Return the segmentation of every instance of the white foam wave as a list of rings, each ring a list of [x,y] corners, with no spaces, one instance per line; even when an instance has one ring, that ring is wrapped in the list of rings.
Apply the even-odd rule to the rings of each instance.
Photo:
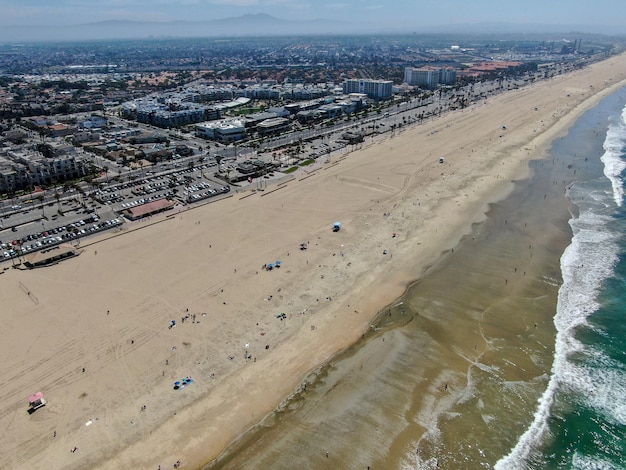
[[[620,426],[626,425],[626,373],[617,362],[598,351],[587,351],[590,362],[579,364],[568,362],[563,373],[567,378],[568,385],[574,389],[581,396],[586,397],[586,405],[592,407],[608,423],[613,423]]]
[[[591,456],[583,455],[577,452],[572,456],[572,467],[577,470],[619,470],[623,467],[617,467],[613,463],[599,458],[595,456]]]
[[[526,463],[536,445],[543,441],[548,431],[548,421],[557,391],[560,387],[585,388],[586,379],[573,370],[568,358],[573,352],[582,351],[582,345],[574,336],[576,328],[586,323],[588,316],[598,308],[597,295],[603,281],[613,273],[614,266],[618,259],[617,235],[610,232],[605,226],[612,218],[585,211],[578,218],[570,221],[574,234],[571,244],[565,251],[561,259],[561,268],[564,282],[559,292],[557,306],[557,313],[554,320],[557,331],[555,349],[555,356],[548,385],[538,404],[538,408],[532,423],[509,454],[496,463],[495,470],[526,469]]]
[[[626,147],[626,106],[622,112],[621,121],[610,125],[603,146],[605,151],[601,158],[604,165],[604,174],[611,182],[615,203],[621,207],[624,199],[624,183],[621,177],[622,172],[626,169],[626,161],[624,158],[624,150]]]

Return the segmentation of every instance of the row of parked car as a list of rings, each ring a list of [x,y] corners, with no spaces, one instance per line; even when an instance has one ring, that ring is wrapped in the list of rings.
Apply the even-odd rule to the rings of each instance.
[[[187,187],[185,191],[183,191],[183,194],[187,194],[187,192],[192,193],[199,191],[203,189],[207,189],[212,188],[210,184],[206,182],[200,182],[198,183],[192,184]]]
[[[229,192],[231,188],[228,186],[223,186],[218,189],[209,189],[206,191],[197,192],[187,195],[186,199],[188,203],[195,202]]]
[[[54,228],[47,231],[27,235],[18,240],[14,240],[8,243],[2,243],[0,247],[5,250],[2,254],[3,258],[7,259],[15,257],[19,254],[25,254],[36,251],[45,247],[52,246],[75,239],[81,236],[91,234],[118,226],[124,222],[121,219],[117,218],[100,222],[98,215],[94,215],[87,218],[67,225]]]
[[[173,193],[168,193],[164,194],[157,194],[144,198],[143,198],[126,203],[123,203],[121,206],[122,209],[126,209],[130,208],[147,203],[154,200],[173,197]]]
[[[168,181],[162,180],[146,184],[140,187],[132,189],[132,193],[137,196],[151,194],[163,190],[165,186],[168,186]]]

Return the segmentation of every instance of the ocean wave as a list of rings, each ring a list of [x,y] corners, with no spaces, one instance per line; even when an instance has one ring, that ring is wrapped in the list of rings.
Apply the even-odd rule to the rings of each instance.
[[[554,360],[548,385],[540,400],[532,423],[509,454],[495,464],[495,470],[523,469],[530,468],[529,460],[537,450],[538,446],[550,436],[549,420],[557,392],[562,389],[581,390],[603,390],[605,394],[603,405],[595,404],[620,420],[624,410],[610,409],[609,401],[611,396],[608,391],[610,386],[607,382],[605,387],[591,382],[597,378],[588,371],[585,375],[570,362],[570,358],[573,354],[586,351],[583,344],[574,337],[579,327],[588,325],[587,318],[599,308],[598,295],[604,281],[614,273],[614,268],[618,260],[620,233],[611,230],[610,225],[613,217],[595,211],[607,212],[606,201],[598,200],[589,205],[589,198],[585,202],[573,200],[581,207],[585,207],[578,218],[569,220],[573,233],[572,241],[561,257],[561,267],[563,282],[558,294],[557,311],[554,321],[557,330]],[[574,191],[576,196],[584,197],[585,190]],[[585,195],[589,197],[590,192],[588,187]],[[623,380],[618,376],[614,376],[614,380]],[[605,198],[611,196],[605,193]]]
[[[592,348],[585,351],[585,358],[583,362],[567,362],[564,374],[568,379],[568,386],[579,396],[584,397],[584,406],[590,407],[608,423],[621,426],[626,426],[626,403],[623,399],[626,395],[626,372],[621,364],[601,352]]]
[[[624,153],[626,149],[626,107],[622,110],[621,121],[610,125],[603,146],[605,151],[601,158],[604,165],[604,174],[611,182],[614,200],[617,205],[621,208],[624,198],[624,186],[622,176],[623,171],[626,169],[626,161],[624,158]]]
[[[611,462],[594,456],[590,456],[579,454],[581,453],[576,452],[573,457],[572,462],[574,468],[578,470],[618,470],[622,469]]]

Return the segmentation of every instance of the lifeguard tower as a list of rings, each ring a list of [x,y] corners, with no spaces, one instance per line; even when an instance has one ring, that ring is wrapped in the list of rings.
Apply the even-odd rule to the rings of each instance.
[[[43,395],[42,392],[35,392],[37,393],[33,394],[29,397],[29,404],[28,413],[31,414],[38,409],[46,405],[46,400]]]

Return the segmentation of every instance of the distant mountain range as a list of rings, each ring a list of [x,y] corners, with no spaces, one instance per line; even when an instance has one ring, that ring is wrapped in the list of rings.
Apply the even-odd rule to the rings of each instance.
[[[102,39],[129,39],[175,37],[210,37],[275,36],[301,34],[320,34],[339,33],[345,28],[347,32],[357,32],[358,25],[343,24],[330,20],[292,21],[281,19],[265,14],[256,14],[205,21],[175,21],[163,22],[111,20],[92,23],[60,26],[11,26],[0,29],[0,42],[93,40]]]
[[[60,26],[47,25],[29,26],[8,26],[0,29],[0,42],[51,41],[66,41],[89,40],[203,37],[287,36],[292,35],[365,34],[407,33],[444,34],[496,34],[500,33],[519,34],[558,33],[578,32],[600,34],[625,34],[613,28],[585,25],[539,25],[500,23],[488,23],[457,25],[444,25],[423,27],[415,26],[401,28],[323,19],[304,21],[294,21],[277,18],[266,14],[250,14],[242,16],[205,21],[180,21],[160,22],[118,21],[114,20],[91,23]]]

